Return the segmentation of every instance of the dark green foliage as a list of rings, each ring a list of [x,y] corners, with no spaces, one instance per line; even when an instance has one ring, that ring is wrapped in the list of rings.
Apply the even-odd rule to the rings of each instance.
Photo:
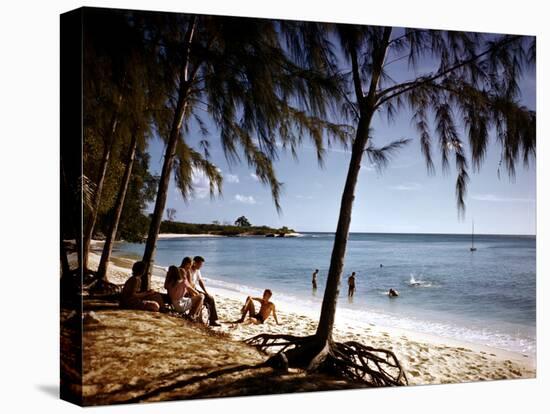
[[[96,183],[100,177],[105,151],[111,151],[100,194],[96,194],[94,207],[85,209],[89,218],[97,207],[98,218],[92,236],[108,235],[111,224],[125,240],[140,240],[147,231],[148,218],[141,212],[152,197],[155,183],[148,170],[149,156],[146,152],[148,140],[152,134],[152,114],[162,98],[155,87],[158,75],[150,65],[151,51],[143,40],[142,32],[132,21],[130,13],[103,9],[87,9],[85,13],[84,96],[84,134],[83,153],[84,173]],[[117,197],[121,191],[121,179],[127,163],[128,147],[133,136],[137,136],[137,153],[126,197],[122,198],[123,212],[119,223],[113,223],[112,215]]]
[[[208,157],[209,139],[218,135],[229,163],[245,161],[254,171],[261,182],[270,186],[274,202],[278,210],[281,185],[277,178],[271,161],[277,159],[281,147],[294,153],[305,137],[311,139],[316,147],[320,163],[324,152],[324,137],[329,141],[348,142],[351,130],[347,126],[329,121],[328,110],[337,106],[340,98],[337,80],[326,73],[311,68],[289,58],[285,52],[281,31],[296,33],[298,24],[271,20],[210,16],[167,15],[163,16],[141,16],[161,40],[162,45],[157,58],[160,66],[164,68],[166,94],[172,98],[166,102],[166,108],[155,119],[161,137],[168,138],[180,76],[184,33],[192,18],[195,25],[189,56],[190,62],[187,74],[190,89],[181,132],[182,139],[177,153],[184,155],[176,167],[176,180],[185,200],[192,190],[189,185],[194,170],[201,169],[211,178],[212,192],[220,188],[221,178],[216,175],[216,170],[193,158],[186,147],[191,126],[198,127],[201,136],[199,144],[204,155]],[[213,122],[219,133],[214,134],[205,127],[207,118]]]
[[[235,225],[241,227],[250,227],[251,225],[251,224],[248,219],[244,216],[241,216],[235,220]]]
[[[340,96],[336,80],[322,71],[317,73],[310,67],[301,67],[287,56],[281,42],[279,22],[272,20],[196,15],[166,14],[151,14],[135,12],[132,17],[144,28],[144,35],[155,51],[153,59],[164,75],[158,85],[165,97],[165,105],[156,111],[153,119],[157,130],[166,143],[163,165],[143,259],[148,265],[147,275],[154,259],[156,243],[166,205],[167,193],[172,172],[183,197],[186,201],[193,192],[193,176],[200,172],[209,179],[211,196],[221,191],[222,177],[219,169],[209,162],[209,134],[205,126],[207,118],[215,125],[227,160],[231,163],[241,161],[241,156],[254,171],[260,182],[270,186],[275,208],[280,212],[279,198],[282,184],[277,179],[273,165],[278,156],[279,147],[288,148],[296,155],[295,147],[306,137],[313,141],[317,149],[318,159],[322,161],[324,137],[346,143],[349,138],[349,128],[329,122],[325,116],[329,107],[335,106]],[[202,139],[198,144],[203,154],[192,149],[189,136],[193,125],[197,125]],[[146,277],[142,289],[149,289],[150,278]]]
[[[295,231],[285,226],[280,229],[271,228],[267,226],[245,226],[231,225],[209,224],[202,224],[166,221],[161,222],[161,233],[186,234],[208,234],[226,236],[249,235],[253,235],[264,236],[268,234],[285,234],[292,233]]]
[[[125,201],[118,229],[118,234],[117,239],[132,242],[142,242],[144,237],[146,237],[150,221],[148,214],[144,213],[147,204],[153,201],[156,193],[157,178],[151,175],[149,169],[149,163],[150,157],[148,153],[142,151],[138,151],[134,165],[131,179]],[[109,210],[100,217],[98,227],[98,231],[105,234],[108,228],[110,217]]]
[[[428,58],[434,58],[439,65],[410,81],[397,83],[389,79],[382,79],[376,95],[376,110],[386,111],[391,119],[401,107],[407,105],[414,112],[413,120],[420,135],[421,147],[429,173],[435,171],[431,151],[431,135],[429,126],[431,118],[438,142],[443,172],[449,172],[449,157],[454,156],[456,174],[456,196],[459,213],[463,213],[465,208],[465,197],[470,167],[477,171],[482,165],[493,135],[496,144],[501,147],[503,164],[510,176],[514,176],[517,163],[522,162],[526,167],[534,157],[536,145],[535,132],[536,118],[535,113],[519,103],[520,93],[517,81],[534,62],[534,38],[526,36],[488,35],[465,32],[451,32],[432,30],[407,29],[404,35],[391,41],[388,47],[388,53],[395,54],[406,51],[410,59],[416,62]],[[465,151],[459,120],[463,123],[469,144],[470,154]]]

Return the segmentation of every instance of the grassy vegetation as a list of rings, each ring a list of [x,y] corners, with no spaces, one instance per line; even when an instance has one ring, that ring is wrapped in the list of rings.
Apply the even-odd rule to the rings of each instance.
[[[205,224],[189,223],[170,221],[162,221],[160,231],[162,233],[187,234],[208,234],[226,236],[251,235],[265,236],[270,235],[285,235],[295,231],[285,226],[278,229],[265,226],[242,226],[218,224]]]

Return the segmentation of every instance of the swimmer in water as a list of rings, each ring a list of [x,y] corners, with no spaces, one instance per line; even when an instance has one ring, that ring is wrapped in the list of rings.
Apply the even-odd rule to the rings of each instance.
[[[395,290],[392,288],[390,288],[388,292],[388,296],[391,297],[395,297],[399,296],[399,293]]]

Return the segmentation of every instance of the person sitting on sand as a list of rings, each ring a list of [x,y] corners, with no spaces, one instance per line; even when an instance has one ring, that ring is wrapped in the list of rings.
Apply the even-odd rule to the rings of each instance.
[[[218,318],[215,301],[214,297],[208,294],[205,287],[200,270],[205,260],[202,256],[195,256],[193,259],[192,265],[190,270],[191,274],[190,279],[192,289],[198,290],[197,284],[201,287],[204,298],[204,305],[208,308],[209,314],[209,326],[219,326],[221,325],[217,322]]]
[[[244,322],[247,315],[250,316],[246,323],[263,324],[268,318],[272,314],[277,325],[280,325],[276,314],[275,305],[269,301],[272,295],[272,290],[266,289],[263,294],[263,298],[252,297],[248,296],[241,310],[242,315],[240,319],[234,322],[236,323],[240,323]],[[260,302],[260,310],[256,313],[254,304],[254,300]]]
[[[188,313],[192,319],[196,319],[199,315],[202,308],[203,301],[203,297],[201,294],[191,287],[189,280],[189,274],[192,261],[191,257],[185,257],[181,268],[174,266],[170,266],[168,270],[165,285],[172,304],[175,310],[184,314]]]
[[[141,278],[145,271],[145,263],[141,261],[134,262],[132,269],[132,275],[125,283],[120,298],[120,306],[125,309],[132,309],[158,312],[163,304],[163,300],[161,295],[153,290],[149,290],[145,292],[140,292],[142,280]]]
[[[317,289],[317,275],[319,271],[319,269],[317,269],[313,272],[312,277],[312,287],[313,289]]]
[[[391,297],[395,297],[399,296],[399,293],[395,290],[392,288],[390,288],[388,292],[388,296]]]
[[[355,290],[355,272],[352,272],[348,279],[348,297],[353,297]]]

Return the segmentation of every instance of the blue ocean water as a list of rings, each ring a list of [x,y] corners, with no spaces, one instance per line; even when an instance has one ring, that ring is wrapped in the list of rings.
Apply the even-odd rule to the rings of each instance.
[[[470,252],[471,236],[465,235],[351,233],[349,238],[338,306],[339,312],[345,312],[347,316],[364,322],[396,327],[468,341],[532,355],[536,353],[536,240],[534,236],[476,235],[477,252]],[[244,237],[218,238],[184,238],[160,240],[157,245],[156,264],[162,266],[180,263],[184,256],[202,255],[207,259],[202,272],[209,285],[238,291],[244,294],[259,293],[265,288],[270,288],[274,293],[273,301],[296,302],[312,308],[320,308],[329,264],[334,233],[305,233],[303,237],[289,238]],[[143,252],[144,244],[118,243],[115,249],[115,255],[139,257]],[[347,277],[352,271],[356,272],[356,292],[352,302],[347,299]],[[320,268],[317,291],[312,291],[311,274],[315,268]],[[391,299],[386,294],[390,287],[399,291],[400,297]]]

